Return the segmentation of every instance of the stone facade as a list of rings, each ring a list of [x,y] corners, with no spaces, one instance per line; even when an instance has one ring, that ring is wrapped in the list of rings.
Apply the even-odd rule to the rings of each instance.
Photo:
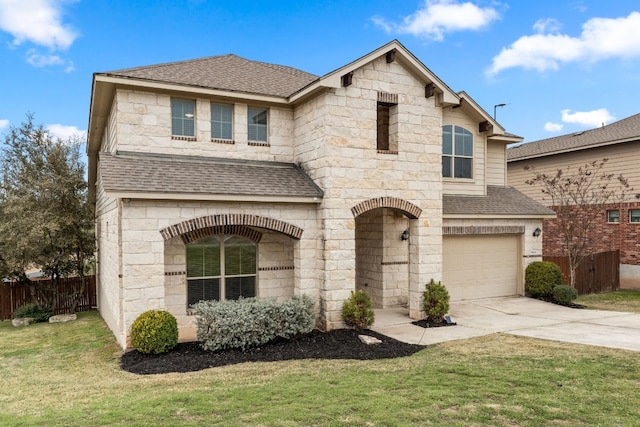
[[[333,73],[319,80],[325,86],[305,97],[292,101],[207,92],[146,90],[130,80],[113,87],[113,103],[108,107],[100,144],[91,143],[89,151],[126,152],[297,164],[325,192],[320,199],[274,199],[255,194],[248,198],[175,195],[169,189],[161,194],[120,194],[104,186],[98,172],[95,180],[97,213],[99,305],[101,313],[123,347],[127,347],[131,323],[145,310],[166,309],[178,318],[181,341],[195,338],[194,318],[187,307],[186,244],[210,233],[251,234],[257,243],[257,297],[281,298],[306,293],[317,299],[319,326],[328,329],[341,327],[341,305],[356,288],[369,291],[376,307],[406,306],[412,319],[422,318],[422,292],[429,279],[442,280],[443,230],[478,232],[477,226],[498,234],[501,226],[521,236],[522,272],[526,263],[539,258],[542,243],[530,237],[532,230],[541,225],[540,218],[479,219],[472,211],[463,218],[443,219],[443,193],[486,196],[486,184],[505,185],[504,142],[491,140],[486,131],[481,131],[478,117],[487,114],[465,103],[464,108],[451,108],[452,100],[462,101],[395,41],[390,45],[399,60],[382,49],[340,70],[351,75],[350,84],[341,84]],[[442,180],[442,125],[455,124],[470,129],[474,136],[473,180]],[[171,137],[171,99],[190,93],[195,102],[195,137]],[[233,140],[211,139],[211,102],[222,102],[233,106]],[[247,139],[247,107],[268,107],[268,142],[256,144]],[[389,133],[388,148],[378,148],[378,102],[384,102],[390,113],[384,124]],[[437,82],[439,92],[432,91]]]

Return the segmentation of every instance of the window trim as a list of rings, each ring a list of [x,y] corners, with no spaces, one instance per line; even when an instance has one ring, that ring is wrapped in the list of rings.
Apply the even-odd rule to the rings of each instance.
[[[243,236],[235,234],[221,233],[206,235],[200,239],[196,240],[185,245],[185,266],[187,287],[185,295],[187,310],[191,309],[189,302],[189,280],[219,279],[219,288],[218,301],[227,300],[226,295],[226,279],[248,277],[254,277],[254,284],[253,295],[257,298],[259,289],[258,282],[258,262],[259,258],[258,251],[258,243],[253,240]],[[219,236],[219,274],[208,276],[194,276],[190,277],[188,274],[188,245],[213,236]],[[233,237],[241,239],[254,245],[255,249],[255,266],[253,274],[234,274],[226,275],[225,243],[228,239]]]
[[[269,108],[261,107],[247,106],[247,139],[250,144],[248,145],[259,145],[257,146],[269,145],[269,131],[270,113]],[[251,110],[257,110],[264,111],[266,119],[266,124],[263,125],[255,123],[253,124],[250,122],[251,118]],[[264,127],[265,133],[265,140],[250,137],[251,133],[250,128],[251,130],[252,125],[256,127],[256,136],[259,137],[259,129]]]
[[[210,102],[210,112],[211,118],[210,122],[211,128],[211,140],[215,142],[225,143],[230,144],[234,144],[234,105],[232,104],[216,102]],[[214,117],[214,106],[219,106],[226,107],[230,108],[231,118],[229,122],[225,122],[221,120],[216,120]],[[226,138],[219,136],[214,135],[214,123],[229,124],[231,128],[230,134],[230,138]]]
[[[619,224],[620,222],[620,210],[618,209],[608,209],[606,212],[606,219],[608,224]],[[614,212],[617,212],[617,220],[612,220],[612,215],[610,214]]]
[[[441,156],[442,162],[442,171],[441,175],[443,179],[460,182],[461,181],[468,181],[470,182],[474,180],[474,166],[475,136],[473,132],[461,126],[450,124],[442,126],[442,139],[441,143],[442,147],[442,152]],[[471,138],[471,155],[467,156],[462,154],[456,154],[456,129],[460,129],[463,131],[462,135],[468,134]],[[470,160],[470,165],[469,169],[470,175],[469,177],[456,177],[455,159],[466,159]],[[445,128],[450,128],[451,140],[451,153],[444,153],[444,142]],[[444,171],[444,162],[447,157],[450,163],[449,165],[450,175],[445,176]]]
[[[196,140],[196,136],[197,132],[196,127],[196,101],[192,99],[180,98],[171,98],[170,104],[171,116],[171,135],[173,139],[188,140]],[[177,106],[174,102],[190,103],[193,107],[193,113],[182,114],[179,116],[173,113],[177,112],[173,109]],[[184,133],[184,123],[187,121],[193,122],[192,123],[193,134],[191,135]],[[182,133],[174,133],[175,130],[174,125],[174,120],[182,120]],[[189,114],[192,114],[192,117],[189,117]]]

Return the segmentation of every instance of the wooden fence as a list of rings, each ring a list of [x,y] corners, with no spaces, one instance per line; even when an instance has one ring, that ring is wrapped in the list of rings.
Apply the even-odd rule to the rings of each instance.
[[[594,254],[586,258],[578,267],[576,271],[576,289],[579,295],[593,293],[597,293],[615,290],[619,289],[620,285],[619,269],[620,261],[620,251],[615,251],[603,252]],[[570,285],[570,273],[568,257],[561,257],[543,256],[543,260],[553,262],[559,265],[563,275],[563,284]]]
[[[19,307],[32,302],[32,297],[28,286],[21,285],[14,283],[5,283],[0,285],[0,320],[4,320],[11,319],[13,311]],[[61,278],[57,295],[57,309],[55,309],[53,314],[61,314],[68,313],[70,309],[68,295],[76,289],[79,289],[81,284],[79,277]],[[97,306],[96,293],[96,284],[95,275],[91,276],[86,276],[86,289],[77,306],[75,311],[88,311]],[[35,281],[36,286],[47,286],[51,284],[51,280],[41,280]]]

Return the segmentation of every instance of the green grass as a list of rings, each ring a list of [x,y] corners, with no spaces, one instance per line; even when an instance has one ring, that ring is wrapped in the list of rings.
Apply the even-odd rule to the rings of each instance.
[[[385,426],[440,425],[454,426],[581,425],[636,426],[640,416],[637,393],[640,382],[640,358],[638,353],[578,345],[574,345],[499,334],[431,346],[411,357],[378,361],[334,361],[324,360],[254,363],[214,368],[192,373],[139,376],[121,371],[118,366],[119,349],[97,313],[81,313],[77,321],[64,324],[38,324],[19,329],[0,321],[0,426],[156,426],[160,425],[289,426]]]
[[[595,294],[582,295],[577,298],[575,302],[584,305],[590,309],[594,309],[618,311],[640,313],[640,290],[619,290],[617,291]]]

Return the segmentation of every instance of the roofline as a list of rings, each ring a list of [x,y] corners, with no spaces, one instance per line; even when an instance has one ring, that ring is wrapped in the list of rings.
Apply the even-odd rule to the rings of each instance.
[[[396,50],[405,64],[409,65],[412,70],[417,73],[422,75],[425,79],[435,84],[442,98],[441,103],[447,105],[455,105],[459,104],[460,100],[459,96],[452,90],[430,70],[416,57],[397,40],[394,40],[351,62],[346,65],[324,75],[317,81],[312,83],[294,94],[289,98],[292,103],[301,100],[321,88],[337,88],[341,87],[341,78],[342,76],[363,66],[392,50]]]
[[[507,163],[512,162],[531,159],[551,156],[590,149],[599,148],[623,143],[640,140],[640,136],[632,137],[610,141],[606,141],[589,145],[569,148],[551,151],[530,155],[513,158],[509,158],[508,154],[510,150],[517,148],[517,147],[508,148],[507,153]],[[539,141],[529,142],[533,144],[543,141]]]
[[[289,203],[312,204],[318,204],[322,202],[322,196],[275,196],[231,194],[185,193],[178,193],[122,191],[113,191],[105,190],[105,194],[115,198],[122,199],[164,200],[177,200],[200,201],[221,201],[244,202]]]
[[[513,218],[522,219],[549,219],[556,218],[556,214],[472,214],[447,214],[443,213],[443,219],[515,219]]]

